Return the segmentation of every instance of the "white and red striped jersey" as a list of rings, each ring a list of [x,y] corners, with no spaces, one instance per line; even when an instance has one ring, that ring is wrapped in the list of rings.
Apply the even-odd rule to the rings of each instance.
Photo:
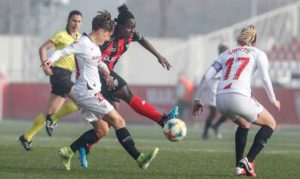
[[[218,72],[222,70],[222,76],[218,84],[217,94],[230,93],[238,93],[247,96],[251,96],[251,82],[255,71],[257,70],[261,79],[262,79],[264,86],[269,98],[272,103],[276,100],[271,81],[269,76],[268,69],[268,59],[265,53],[257,48],[249,46],[238,46],[238,47],[230,49],[220,54],[208,71],[205,75],[205,79],[201,81],[204,81],[200,85],[196,94],[197,99],[201,97],[201,91],[203,87],[200,87],[206,81],[211,79]]]
[[[48,59],[54,62],[60,58],[71,54],[75,54],[76,66],[76,79],[74,88],[78,91],[82,91],[92,90],[95,92],[101,92],[101,84],[99,75],[98,71],[98,67],[100,67],[108,70],[108,69],[105,63],[101,62],[101,52],[97,44],[93,43],[87,34],[83,34],[81,38],[63,49],[55,51],[53,55]]]

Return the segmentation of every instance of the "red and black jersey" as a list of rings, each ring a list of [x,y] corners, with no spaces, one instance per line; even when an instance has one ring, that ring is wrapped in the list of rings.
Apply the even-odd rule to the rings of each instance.
[[[135,32],[132,37],[127,38],[119,37],[117,33],[115,33],[112,35],[110,40],[106,42],[101,46],[100,47],[101,53],[102,51],[102,56],[101,60],[106,63],[109,69],[112,71],[115,65],[118,61],[123,53],[125,53],[128,48],[129,44],[134,41],[139,41],[143,39],[143,38],[139,33]]]

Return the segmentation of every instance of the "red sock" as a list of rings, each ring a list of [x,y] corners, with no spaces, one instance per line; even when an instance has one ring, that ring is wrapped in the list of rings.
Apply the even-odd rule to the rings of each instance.
[[[135,110],[138,113],[153,120],[153,121],[158,122],[162,119],[163,115],[156,110],[152,105],[143,100],[143,102],[138,96],[134,96],[131,100],[129,104],[131,108]]]

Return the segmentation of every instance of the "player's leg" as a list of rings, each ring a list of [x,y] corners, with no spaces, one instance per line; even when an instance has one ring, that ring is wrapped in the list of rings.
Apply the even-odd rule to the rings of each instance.
[[[39,114],[34,120],[34,121],[30,129],[27,130],[23,135],[19,137],[19,139],[25,150],[31,150],[31,145],[33,137],[45,126],[45,120],[49,116],[48,114],[45,119],[45,117],[43,114]],[[65,98],[54,94],[51,94],[49,99],[47,108],[47,112],[53,112],[58,110],[63,104],[65,100]]]
[[[241,117],[240,117],[236,120],[234,120],[232,121],[238,125],[238,127],[235,134],[235,143],[236,161],[236,167],[240,166],[239,165],[240,160],[244,157],[244,151],[246,146],[248,133],[250,127],[250,123],[246,120]]]
[[[247,101],[241,101],[244,99],[240,95],[227,93],[229,94],[222,94],[217,96],[216,101],[216,105],[219,111],[220,111],[222,115],[230,119],[235,123],[239,126],[238,127],[235,134],[235,148],[236,160],[235,171],[235,175],[244,175],[246,174],[246,170],[239,164],[240,160],[243,158],[244,154],[245,147],[247,142],[247,138],[250,125],[250,122],[241,117],[240,114],[243,114],[245,110],[249,112],[249,107],[246,105],[248,100],[247,98]]]
[[[69,97],[69,94],[71,89],[74,84],[71,80],[71,72],[65,69],[57,67],[53,68],[53,75],[50,76],[50,81],[52,85],[52,93],[56,95],[64,98]],[[48,108],[47,114],[46,117],[46,129],[48,136],[52,136],[53,131],[57,123],[56,123],[58,119],[77,111],[77,109],[78,109],[76,105],[72,103],[68,103],[65,107],[61,109],[62,105],[60,105],[56,107],[53,108],[55,109]]]
[[[158,152],[158,148],[155,148],[152,152],[148,153],[140,153],[136,147],[135,148],[135,143],[127,128],[126,127],[124,119],[118,114],[116,110],[112,110],[112,111],[106,114],[103,118],[103,119],[114,127],[115,131],[117,137],[119,142],[132,158],[137,161],[139,167],[143,169],[147,169],[150,163],[156,156]]]
[[[157,123],[161,126],[163,127],[165,122],[170,119],[176,117],[178,114],[178,107],[176,106],[172,109],[170,113],[167,115],[162,114],[155,109],[151,104],[137,96],[134,95],[131,90],[126,81],[116,73],[112,71],[111,70],[111,74],[117,82],[117,84],[118,84],[116,88],[113,92],[113,96],[114,96],[123,100],[135,111],[140,114],[152,120]]]
[[[217,113],[217,108],[215,106],[211,106],[211,104],[209,107],[210,111],[209,115],[207,117],[205,122],[204,129],[202,136],[202,139],[208,139],[209,135],[208,137],[208,131],[211,126],[212,122],[212,121],[215,117]]]
[[[264,147],[266,145],[267,141],[271,136],[276,126],[276,123],[272,115],[265,109],[263,111],[259,113],[258,118],[257,120],[253,122],[255,124],[261,126],[261,128],[257,133],[254,139],[254,141],[252,146],[250,149],[248,155],[247,153],[247,158],[249,162],[253,162],[255,158]]]
[[[60,110],[63,105],[65,101],[65,96],[55,95],[56,94],[51,94],[48,104],[46,116],[46,130],[48,135],[51,136],[54,128],[56,125],[56,123],[53,123],[52,119],[52,115],[56,113],[56,112]]]
[[[72,101],[68,101],[70,102],[65,103],[58,112],[54,113],[51,117],[51,118],[53,122],[53,123],[57,123],[58,120],[66,116],[68,116],[68,115],[78,111],[79,110],[77,104]]]
[[[222,134],[221,134],[219,129],[220,125],[226,121],[227,119],[225,116],[221,115],[221,117],[217,120],[215,124],[212,125],[212,129],[213,129],[215,134],[217,138],[221,139],[222,138]]]
[[[90,148],[102,138],[106,136],[108,134],[109,130],[108,123],[102,120],[98,120],[90,124],[94,125],[92,126],[95,128],[88,131],[87,131],[70,145],[70,147],[73,153],[74,153],[79,150],[80,157],[80,161],[81,165],[85,168],[88,168],[87,154],[90,152]]]
[[[263,106],[254,99],[250,99],[252,100],[248,102],[243,102],[243,105],[244,103],[246,107],[244,110],[244,115],[243,117],[249,122],[262,126],[260,130],[257,133],[255,137],[252,145],[246,157],[243,158],[239,163],[239,165],[243,167],[247,172],[248,175],[252,176],[256,176],[255,170],[254,167],[254,160],[255,158],[260,152],[264,147],[266,145],[267,141],[271,136],[276,126],[276,123],[273,117],[267,110],[263,108]],[[253,109],[250,111],[246,109],[248,109]]]

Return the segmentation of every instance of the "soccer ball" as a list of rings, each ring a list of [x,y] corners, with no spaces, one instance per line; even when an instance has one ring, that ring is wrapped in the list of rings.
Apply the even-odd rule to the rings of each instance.
[[[168,140],[175,142],[183,140],[185,138],[187,131],[186,125],[184,121],[180,119],[174,118],[166,122],[163,129],[164,134]]]

